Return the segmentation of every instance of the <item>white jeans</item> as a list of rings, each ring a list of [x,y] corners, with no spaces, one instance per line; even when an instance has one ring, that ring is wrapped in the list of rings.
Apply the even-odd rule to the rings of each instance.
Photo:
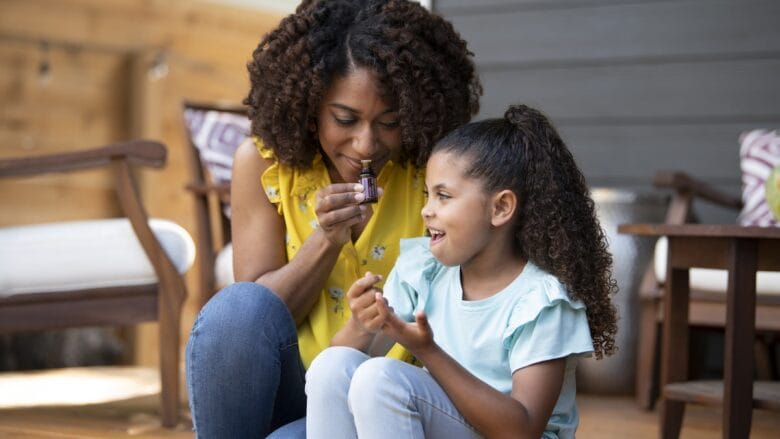
[[[306,429],[308,438],[357,438],[365,439],[380,438],[478,438],[482,437],[461,415],[444,391],[427,371],[400,361],[383,357],[372,358],[357,350],[345,347],[331,347],[320,353],[315,359],[306,373],[307,414]]]

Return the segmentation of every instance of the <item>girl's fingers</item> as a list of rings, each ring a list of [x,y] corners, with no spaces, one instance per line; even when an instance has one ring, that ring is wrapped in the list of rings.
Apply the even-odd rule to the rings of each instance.
[[[379,314],[378,314],[364,324],[366,328],[372,331],[379,331],[384,323],[384,318]]]
[[[364,294],[368,289],[373,288],[373,285],[382,280],[382,275],[374,274],[370,272],[366,272],[364,276],[356,280],[350,288],[347,293],[347,298],[350,299],[356,298]],[[381,290],[374,288],[377,292]]]
[[[426,333],[430,332],[430,328],[427,317],[425,313],[421,311],[415,314],[415,319],[418,326],[421,330],[422,331]]]
[[[375,294],[375,299],[376,307],[380,316],[382,317],[383,324],[380,328],[389,330],[392,332],[402,331],[407,323],[399,318],[388,304],[385,298],[379,294]]]

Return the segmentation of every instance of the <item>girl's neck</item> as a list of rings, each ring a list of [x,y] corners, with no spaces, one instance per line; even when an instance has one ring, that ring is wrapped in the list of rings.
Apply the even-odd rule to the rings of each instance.
[[[523,270],[527,262],[515,251],[509,240],[504,245],[498,244],[488,246],[484,252],[465,264],[461,265],[461,283],[463,294],[462,300],[478,300],[485,299],[494,295],[506,288]]]

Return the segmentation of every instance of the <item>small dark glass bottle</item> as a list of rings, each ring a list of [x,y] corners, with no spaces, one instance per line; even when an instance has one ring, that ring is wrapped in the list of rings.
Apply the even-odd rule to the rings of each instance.
[[[370,165],[372,160],[361,160],[362,168],[360,175],[360,184],[364,187],[363,192],[365,197],[363,203],[376,203],[378,200],[378,192],[376,182],[376,177],[374,172]]]

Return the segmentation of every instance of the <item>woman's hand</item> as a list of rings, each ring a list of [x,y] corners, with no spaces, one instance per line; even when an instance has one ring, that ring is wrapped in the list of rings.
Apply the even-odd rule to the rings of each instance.
[[[361,184],[347,183],[330,184],[317,192],[315,196],[315,210],[319,227],[331,243],[340,247],[347,243],[351,238],[351,228],[365,220],[372,213],[368,205],[360,204],[364,199],[363,188]]]

